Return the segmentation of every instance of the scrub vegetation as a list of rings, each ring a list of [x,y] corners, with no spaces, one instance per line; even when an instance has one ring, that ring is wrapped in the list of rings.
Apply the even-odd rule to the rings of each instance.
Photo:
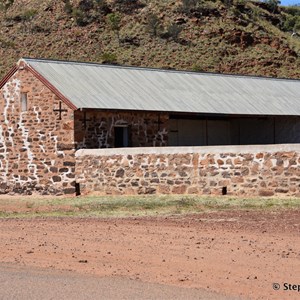
[[[68,216],[83,217],[126,217],[175,215],[223,210],[250,210],[287,209],[300,208],[300,198],[233,198],[228,196],[224,197],[169,195],[167,196],[91,196],[87,197],[53,198],[12,197],[0,200],[0,218],[14,218],[51,217],[64,217]]]
[[[226,0],[204,1],[196,0],[67,0],[2,0],[0,4],[0,73],[1,77],[9,70],[20,57],[28,57],[88,61],[126,65],[227,73],[249,74],[282,77],[300,78],[300,36],[300,7],[279,7],[279,1],[272,0],[260,1]]]

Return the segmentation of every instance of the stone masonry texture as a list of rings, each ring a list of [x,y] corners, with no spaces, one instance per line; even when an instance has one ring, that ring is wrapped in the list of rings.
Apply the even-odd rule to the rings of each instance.
[[[168,114],[141,112],[122,112],[89,110],[75,111],[75,140],[77,145],[77,149],[86,148],[86,149],[105,148],[111,148],[115,146],[114,135],[114,130],[116,126],[129,126],[130,130],[130,136],[129,138],[131,147],[142,147],[167,146],[168,138],[167,121],[168,123]]]
[[[39,80],[26,69],[19,69],[6,83],[1,89],[0,98],[0,111],[1,111],[0,122],[0,193],[11,193],[30,194],[35,191],[45,194],[70,194],[75,192],[75,159],[74,136],[74,123],[73,110],[69,108],[62,102],[61,106],[64,111],[61,114],[52,110],[59,108],[60,99],[53,93]],[[21,111],[21,93],[26,93],[28,106],[26,111]]]
[[[113,154],[112,150],[80,150],[76,152],[76,181],[80,184],[81,192],[85,194],[93,192],[102,194],[205,194],[220,195],[226,189],[227,194],[234,195],[269,196],[278,195],[300,195],[300,150],[298,145],[263,145],[261,146],[239,146],[175,148],[171,147],[151,149],[144,148],[134,149],[119,149],[118,154]]]
[[[166,146],[168,141],[168,134],[167,127],[168,115],[160,113],[136,112],[115,112],[92,110],[72,110],[38,78],[25,68],[20,67],[8,80],[1,89],[0,102],[0,194],[10,193],[29,194],[36,192],[43,194],[75,194],[75,150],[83,148],[111,148],[115,146],[114,129],[119,126],[129,127],[129,134],[130,146],[138,147],[161,146]],[[27,110],[22,112],[21,95],[27,94]]]
[[[82,193],[117,194],[221,194],[261,196],[286,195],[300,195],[300,144],[295,144],[250,146],[178,147],[163,147],[168,145],[169,117],[168,113],[151,112],[84,110],[73,110],[36,76],[26,68],[20,68],[9,78],[1,89],[0,100],[0,194],[9,193],[31,194],[35,192],[43,194],[74,194],[77,182]],[[129,148],[115,148],[116,127],[127,127]],[[21,94],[27,94],[27,109],[22,111]]]

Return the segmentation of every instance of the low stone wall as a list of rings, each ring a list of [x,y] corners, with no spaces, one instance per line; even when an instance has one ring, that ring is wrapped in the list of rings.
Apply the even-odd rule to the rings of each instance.
[[[283,195],[300,195],[300,145],[295,144],[289,145],[234,146],[192,147],[135,148],[82,150],[76,151],[76,180],[83,194],[94,192],[102,194],[219,194],[264,196]]]

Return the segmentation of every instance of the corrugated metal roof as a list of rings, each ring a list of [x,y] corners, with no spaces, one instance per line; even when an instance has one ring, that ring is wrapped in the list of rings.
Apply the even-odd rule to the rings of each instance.
[[[22,59],[38,72],[78,108],[87,108],[129,110],[157,111],[220,114],[271,115],[300,115],[300,80],[275,79],[259,77],[227,75],[178,71],[115,66],[86,63],[31,59]]]

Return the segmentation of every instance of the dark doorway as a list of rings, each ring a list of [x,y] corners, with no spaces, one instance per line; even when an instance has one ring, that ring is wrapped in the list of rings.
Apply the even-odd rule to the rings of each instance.
[[[80,196],[81,195],[80,188],[80,183],[75,182],[75,192],[76,196]]]
[[[129,147],[129,128],[124,126],[120,127],[114,127],[114,131],[115,145],[116,148],[127,147]]]
[[[223,187],[222,190],[222,195],[227,195],[227,187]]]

